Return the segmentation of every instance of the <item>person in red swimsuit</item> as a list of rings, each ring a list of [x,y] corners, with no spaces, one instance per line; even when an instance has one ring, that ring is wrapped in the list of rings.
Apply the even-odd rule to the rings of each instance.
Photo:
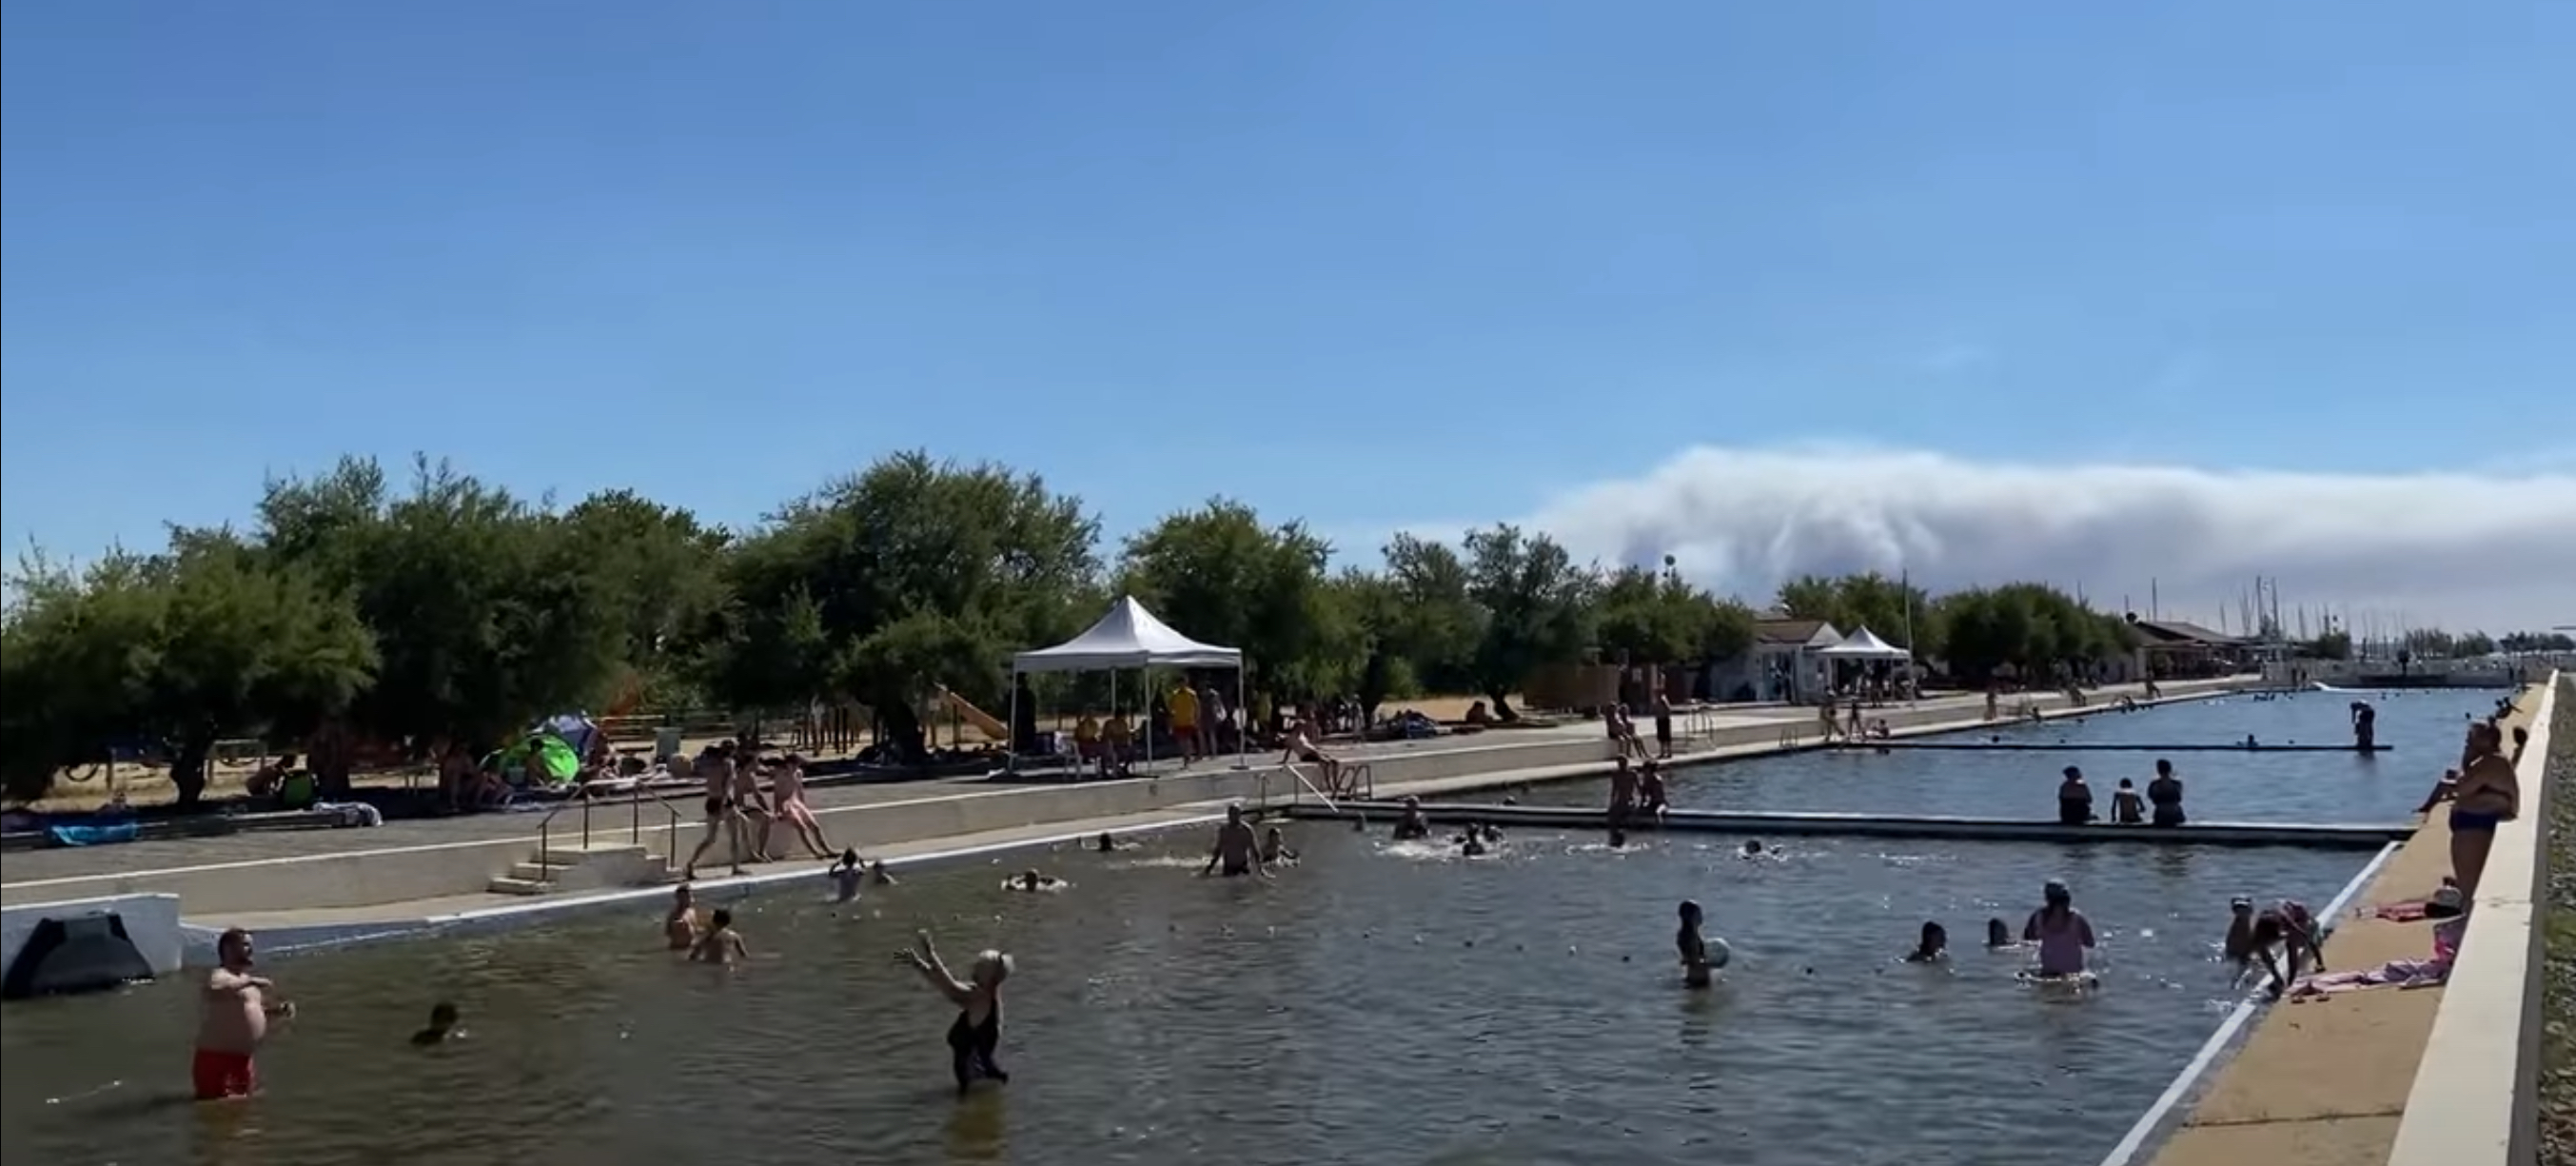
[[[247,932],[237,928],[224,931],[217,943],[219,966],[209,974],[203,994],[201,1023],[197,1036],[192,1069],[193,1094],[200,1102],[248,1097],[258,1088],[253,1058],[268,1034],[270,1020],[293,1017],[293,1005],[270,1000],[274,983],[253,973],[253,941]]]

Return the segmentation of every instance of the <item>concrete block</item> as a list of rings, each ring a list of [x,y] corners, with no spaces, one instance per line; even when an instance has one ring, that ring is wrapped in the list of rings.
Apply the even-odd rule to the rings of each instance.
[[[182,967],[184,945],[179,920],[179,896],[171,894],[132,894],[50,903],[15,905],[0,908],[0,969],[14,962],[29,936],[46,919],[67,920],[113,913],[121,917],[129,939],[156,975],[166,975]]]

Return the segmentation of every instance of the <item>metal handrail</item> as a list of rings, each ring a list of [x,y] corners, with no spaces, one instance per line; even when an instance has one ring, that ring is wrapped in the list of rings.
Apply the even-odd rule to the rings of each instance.
[[[539,822],[540,843],[536,863],[541,876],[547,876],[551,868],[551,824],[557,816],[578,806],[581,810],[580,821],[581,846],[585,850],[590,846],[592,833],[592,813],[603,804],[603,799],[583,797],[557,804]],[[682,820],[680,812],[658,793],[639,785],[625,792],[630,808],[630,842],[641,847],[641,804],[649,797],[670,817],[670,844],[666,846],[665,871],[671,870]]]

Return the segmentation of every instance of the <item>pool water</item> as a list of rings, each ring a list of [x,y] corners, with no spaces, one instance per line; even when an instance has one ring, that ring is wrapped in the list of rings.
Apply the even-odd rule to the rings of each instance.
[[[513,933],[429,938],[278,958],[268,970],[303,1010],[263,1055],[264,1097],[208,1107],[182,1101],[195,998],[184,983],[0,1011],[0,1155],[52,1164],[259,1163],[948,1163],[1465,1163],[2060,1164],[2094,1162],[2161,1091],[2236,998],[2214,953],[2232,893],[2330,899],[2369,856],[2336,851],[1789,840],[1778,859],[1743,860],[1734,838],[1666,836],[1617,853],[1588,838],[1529,831],[1482,860],[1313,823],[1290,825],[1307,861],[1271,882],[1193,878],[1204,836],[1164,837],[1115,856],[1070,849],[924,873],[848,908],[824,903],[824,879],[736,904],[754,960],[734,971],[680,963],[657,945],[658,904]],[[1015,953],[1002,1058],[1014,1081],[961,1102],[952,1097],[942,1036],[953,1012],[890,956],[919,926],[934,927],[954,963],[991,944]],[[2015,981],[2028,953],[1978,950],[1985,919],[2022,920],[2047,877],[2066,877],[2101,935],[2099,992],[2058,997]],[[1696,897],[1735,956],[1715,990],[1681,989],[1672,946],[1675,902]],[[438,999],[461,1006],[469,1038],[425,1053],[405,1040]],[[1944,921],[1961,949],[1946,966],[1897,963],[1925,919]],[[1004,871],[1032,864],[1074,884],[1056,895],[1002,891]]]
[[[1933,750],[1877,752],[1817,750],[1684,768],[1668,779],[1674,806],[1695,809],[1832,812],[2054,819],[2059,772],[2068,765],[2080,766],[2096,793],[2097,811],[2107,817],[2118,779],[2129,778],[2142,794],[2159,755],[2172,761],[2185,784],[2185,808],[2195,822],[2384,823],[2405,822],[2445,768],[2456,765],[2467,717],[2488,714],[2500,692],[2462,689],[2380,694],[2308,693],[2266,700],[2234,696],[2037,724],[1945,734],[1916,740],[1963,743],[1992,736],[2004,742],[2157,744],[2242,741],[2250,734],[2263,743],[2350,744],[2349,703],[2366,698],[2377,708],[2377,741],[2394,749],[2381,753]],[[1606,786],[1598,781],[1558,783],[1517,792],[1530,804],[1598,804]],[[1457,800],[1492,800],[1494,794],[1468,794]]]

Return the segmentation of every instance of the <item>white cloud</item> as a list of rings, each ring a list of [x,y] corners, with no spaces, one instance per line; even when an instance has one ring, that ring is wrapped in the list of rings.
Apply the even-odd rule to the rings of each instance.
[[[1804,572],[1905,571],[1934,591],[2021,578],[2082,587],[2097,606],[2146,608],[2152,579],[2167,616],[2213,623],[2257,574],[2279,580],[2284,604],[2377,612],[2380,619],[2502,630],[2576,622],[2576,475],[2562,468],[2425,474],[2345,475],[2213,470],[2170,465],[2002,463],[1871,447],[1701,448],[1685,452],[1638,478],[1598,483],[1554,500],[1526,520],[1586,557],[1644,563],[1674,554],[1688,576],[1753,600],[1769,596],[1780,580]]]

